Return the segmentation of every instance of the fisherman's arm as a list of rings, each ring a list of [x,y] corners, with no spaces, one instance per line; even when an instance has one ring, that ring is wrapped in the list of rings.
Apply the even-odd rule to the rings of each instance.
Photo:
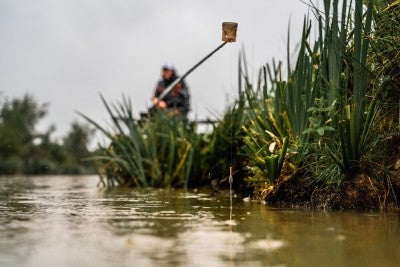
[[[162,109],[166,109],[167,107],[167,105],[165,101],[161,100],[158,98],[159,96],[165,88],[162,87],[160,83],[162,82],[159,82],[156,87],[153,99],[153,103],[155,107],[156,106]]]

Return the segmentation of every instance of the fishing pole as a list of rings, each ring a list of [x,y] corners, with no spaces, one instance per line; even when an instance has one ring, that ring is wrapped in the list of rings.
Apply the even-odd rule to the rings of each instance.
[[[209,58],[229,42],[235,42],[236,40],[236,36],[237,28],[238,24],[234,22],[223,22],[222,25],[222,39],[223,43],[221,44],[211,52],[203,58],[191,68],[187,71],[180,77],[173,82],[157,97],[158,101],[154,104],[153,104],[152,108],[160,102],[167,95],[173,90],[173,88],[185,78],[197,68]]]

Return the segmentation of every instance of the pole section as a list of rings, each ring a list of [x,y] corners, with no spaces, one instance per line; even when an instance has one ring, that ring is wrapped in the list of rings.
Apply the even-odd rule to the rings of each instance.
[[[220,49],[225,45],[228,43],[226,42],[224,42],[206,56],[202,59],[190,69],[172,83],[159,95],[158,100],[161,101],[175,86],[185,78],[192,72],[209,58]]]

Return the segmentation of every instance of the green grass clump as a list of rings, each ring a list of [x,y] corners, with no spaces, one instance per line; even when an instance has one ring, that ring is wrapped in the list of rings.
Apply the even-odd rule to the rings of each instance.
[[[119,185],[127,185],[139,187],[188,187],[191,183],[190,179],[198,178],[201,164],[199,155],[203,141],[203,136],[196,133],[195,125],[189,126],[185,120],[176,116],[169,116],[166,112],[154,111],[149,118],[137,122],[134,118],[130,101],[126,97],[119,105],[110,105],[101,97],[113,123],[113,130],[108,130],[83,114],[80,114],[91,123],[109,139],[110,144],[101,147],[99,155],[89,158],[97,163],[99,173],[103,178],[103,182],[110,186]]]
[[[382,139],[383,129],[396,129],[396,119],[388,123],[383,112],[387,108],[382,109],[382,101],[388,107],[389,103],[398,109],[398,101],[393,90],[398,72],[398,62],[393,62],[388,58],[398,56],[393,50],[383,49],[383,43],[390,41],[392,47],[396,45],[394,33],[398,28],[398,23],[393,18],[395,14],[382,14],[390,10],[398,15],[398,3],[394,3],[384,10],[378,11],[384,4],[373,1],[350,1],[324,0],[324,11],[313,9],[316,19],[317,36],[309,38],[314,24],[305,19],[295,66],[291,66],[292,59],[288,56],[286,78],[283,77],[282,64],[274,62],[261,67],[256,84],[250,82],[246,71],[239,71],[245,82],[243,87],[246,97],[246,112],[249,122],[244,128],[246,132],[245,141],[247,158],[260,177],[265,177],[259,182],[279,183],[282,179],[300,169],[310,177],[304,187],[311,185],[340,189],[344,182],[354,180],[358,174],[365,173],[377,179],[375,171],[371,172],[371,162],[380,162],[379,153],[373,153]],[[396,26],[389,31],[383,27],[383,21],[389,21]],[[375,53],[374,43],[381,48],[379,54]],[[393,96],[388,100],[384,100],[389,94]],[[378,64],[379,60],[388,64]],[[390,72],[390,79],[385,76]]]

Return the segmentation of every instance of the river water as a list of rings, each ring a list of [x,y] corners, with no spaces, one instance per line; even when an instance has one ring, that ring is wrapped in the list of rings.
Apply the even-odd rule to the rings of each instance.
[[[97,187],[98,178],[94,176],[45,176],[41,177],[0,177],[0,266],[190,266],[378,266],[400,266],[400,215],[393,213],[302,211],[297,210],[269,208],[257,202],[245,202],[237,197],[233,201],[232,220],[229,220],[229,194],[222,194],[211,197],[209,192],[174,190],[143,190],[121,189],[105,190]]]

